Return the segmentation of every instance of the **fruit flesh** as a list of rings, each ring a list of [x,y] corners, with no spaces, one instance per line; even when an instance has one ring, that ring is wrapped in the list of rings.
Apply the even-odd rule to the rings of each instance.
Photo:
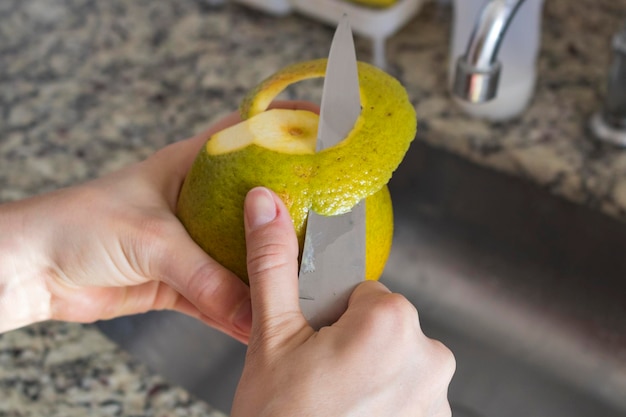
[[[259,114],[255,117],[250,119],[248,123],[239,123],[213,135],[206,145],[206,149],[209,154],[222,154],[239,150],[253,144],[286,154],[314,154],[317,136],[317,128],[319,117],[315,114],[305,110],[272,109]]]

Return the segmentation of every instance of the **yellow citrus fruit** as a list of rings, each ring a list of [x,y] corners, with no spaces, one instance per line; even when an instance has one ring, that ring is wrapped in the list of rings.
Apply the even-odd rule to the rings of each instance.
[[[362,110],[352,130],[342,142],[319,152],[315,151],[319,115],[305,110],[267,109],[272,100],[290,84],[305,79],[325,76],[326,59],[296,63],[284,68],[262,82],[247,95],[240,108],[243,121],[211,136],[198,154],[184,183],[178,200],[177,215],[195,241],[212,257],[247,282],[246,257],[243,217],[243,202],[248,191],[256,186],[266,186],[278,194],[284,202],[292,218],[301,251],[309,209],[329,217],[347,212],[362,199],[366,199],[366,279],[378,279],[382,273],[391,247],[393,228],[393,217],[391,199],[386,184],[402,159],[415,135],[416,123],[415,112],[404,89],[396,79],[374,66],[359,61],[358,66]]]

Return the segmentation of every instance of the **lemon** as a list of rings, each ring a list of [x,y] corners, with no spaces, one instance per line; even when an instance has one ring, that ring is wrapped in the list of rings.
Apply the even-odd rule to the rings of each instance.
[[[351,132],[339,144],[315,153],[318,115],[305,110],[267,109],[272,100],[290,84],[305,79],[325,76],[326,59],[298,63],[284,68],[263,81],[244,98],[240,110],[243,121],[211,136],[198,154],[184,182],[178,201],[177,215],[195,241],[212,257],[247,282],[246,257],[243,217],[243,202],[248,191],[255,186],[266,186],[278,194],[284,202],[292,218],[301,251],[309,209],[328,216],[349,212],[360,200],[366,198],[366,279],[378,279],[382,273],[391,247],[393,228],[392,202],[386,184],[402,159],[415,135],[416,123],[415,112],[405,90],[397,80],[374,66],[359,61],[358,66],[362,110]]]

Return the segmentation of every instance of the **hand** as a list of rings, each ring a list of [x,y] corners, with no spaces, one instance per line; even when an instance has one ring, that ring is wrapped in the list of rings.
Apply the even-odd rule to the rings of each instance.
[[[245,342],[249,331],[249,290],[238,278],[215,262],[192,241],[174,214],[179,190],[196,154],[209,135],[237,121],[238,115],[232,114],[208,130],[191,139],[167,146],[146,160],[99,179],[44,195],[0,206],[0,282],[5,290],[0,292],[0,331],[48,319],[87,322],[157,309],[174,309],[199,318]],[[11,262],[14,268],[3,270]]]
[[[252,306],[252,330],[243,374],[236,393],[232,413],[232,417],[269,416],[412,416],[442,417],[451,415],[446,393],[455,367],[453,354],[441,343],[428,338],[421,331],[416,310],[403,296],[391,293],[381,283],[369,281],[359,285],[350,297],[348,309],[336,323],[317,332],[308,325],[299,308],[297,273],[298,247],[288,213],[280,199],[266,189],[256,188],[248,194],[245,205],[246,236],[248,248],[248,266]]]
[[[174,214],[179,192],[185,177],[198,151],[210,135],[239,121],[239,114],[233,113],[206,131],[190,139],[167,146],[144,161],[90,182],[32,198],[0,206],[0,332],[46,319],[87,322],[158,309],[173,309],[198,318],[243,342],[247,342],[251,324],[249,288],[235,276],[204,253],[191,239]],[[276,107],[317,109],[307,103],[283,102],[272,105]]]

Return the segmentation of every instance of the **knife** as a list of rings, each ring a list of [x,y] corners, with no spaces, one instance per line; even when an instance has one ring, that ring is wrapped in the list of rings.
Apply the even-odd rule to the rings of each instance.
[[[320,216],[312,210],[309,211],[299,274],[299,293],[301,310],[311,326],[316,330],[336,322],[346,309],[349,296],[354,289],[365,277],[365,201],[360,201],[350,212],[335,216]],[[331,44],[323,86],[316,149],[317,153],[342,141],[352,129],[361,111],[357,65],[355,49],[348,17],[344,14],[339,22]]]

